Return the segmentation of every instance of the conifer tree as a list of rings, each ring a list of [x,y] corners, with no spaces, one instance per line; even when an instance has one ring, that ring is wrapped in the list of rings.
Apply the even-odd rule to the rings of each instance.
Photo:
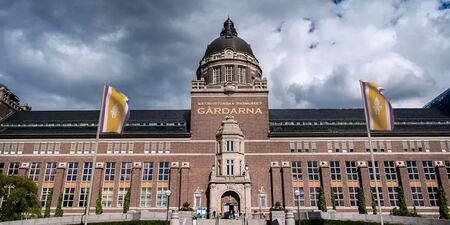
[[[365,200],[364,192],[362,187],[359,187],[358,190],[358,210],[360,214],[367,214],[367,212]]]
[[[442,187],[439,187],[438,190],[438,199],[440,219],[450,219],[448,207],[447,203],[447,199],[444,191]]]
[[[96,209],[96,214],[99,215],[103,213],[102,202],[102,192],[100,188],[98,196],[96,200],[96,204],[95,211]]]
[[[374,193],[372,193],[371,196],[371,204],[374,216],[375,215],[377,214],[377,205],[374,197]]]
[[[332,205],[332,209],[335,210],[336,210],[336,201],[334,193],[332,188],[330,188],[331,190],[330,189],[330,194]]]
[[[51,208],[52,198],[53,193],[53,189],[52,188],[51,192],[50,192],[48,197],[47,197],[44,214],[44,218],[50,217]]]
[[[63,209],[62,208],[63,195],[61,192],[60,195],[59,195],[56,209],[55,213],[55,217],[62,217],[64,213]]]
[[[325,195],[324,191],[322,187],[320,187],[319,190],[319,196],[318,205],[318,209],[324,212],[328,211],[327,210],[327,207],[326,202]]]
[[[123,213],[127,213],[129,209],[130,205],[131,189],[132,188],[128,188],[127,192],[124,199],[123,209]]]
[[[401,186],[399,186],[398,188],[397,186],[398,194],[398,203],[399,209],[398,214],[401,216],[406,216],[410,213],[408,211],[406,202],[404,192]]]

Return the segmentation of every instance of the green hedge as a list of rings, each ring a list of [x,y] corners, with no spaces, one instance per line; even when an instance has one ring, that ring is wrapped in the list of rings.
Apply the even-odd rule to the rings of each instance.
[[[109,222],[93,223],[89,223],[87,224],[94,225],[165,225],[168,223],[165,221],[120,221],[118,222]]]
[[[381,223],[368,222],[364,221],[347,221],[329,220],[310,220],[308,221],[304,220],[303,222],[302,220],[300,225],[377,225]],[[384,223],[387,225],[394,225],[396,224],[392,224]],[[299,221],[296,221],[296,225],[299,225],[298,222]]]

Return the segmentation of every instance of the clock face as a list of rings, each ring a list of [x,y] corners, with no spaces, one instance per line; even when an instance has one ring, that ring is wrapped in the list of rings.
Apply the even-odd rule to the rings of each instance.
[[[231,49],[227,49],[226,51],[225,49],[225,55],[228,56],[232,56],[233,55],[233,51]]]

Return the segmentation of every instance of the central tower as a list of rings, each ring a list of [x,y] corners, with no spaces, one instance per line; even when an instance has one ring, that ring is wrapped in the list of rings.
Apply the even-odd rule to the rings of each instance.
[[[238,123],[247,140],[252,139],[262,140],[268,138],[269,123],[268,106],[268,96],[267,83],[266,79],[262,77],[262,71],[256,58],[249,44],[239,37],[233,22],[228,18],[224,23],[220,36],[209,44],[201,61],[197,70],[196,79],[192,81],[191,102],[191,125],[192,139],[201,140],[215,140],[215,134],[221,123],[228,116],[233,116]]]

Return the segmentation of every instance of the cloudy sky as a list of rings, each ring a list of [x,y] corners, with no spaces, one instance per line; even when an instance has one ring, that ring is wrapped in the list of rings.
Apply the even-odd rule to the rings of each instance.
[[[247,1],[171,1],[123,0],[39,1],[0,0],[0,82],[8,86],[25,103],[31,104],[34,110],[99,109],[102,83],[106,82],[118,88],[130,98],[132,109],[190,109],[190,89],[198,64],[208,44],[217,37],[228,14],[234,22],[240,37],[250,43],[269,83],[271,108],[336,108],[361,107],[358,79],[372,81],[384,87],[394,107],[420,107],[450,86],[450,0],[409,0],[377,1],[345,0],[275,1],[269,0]]]

